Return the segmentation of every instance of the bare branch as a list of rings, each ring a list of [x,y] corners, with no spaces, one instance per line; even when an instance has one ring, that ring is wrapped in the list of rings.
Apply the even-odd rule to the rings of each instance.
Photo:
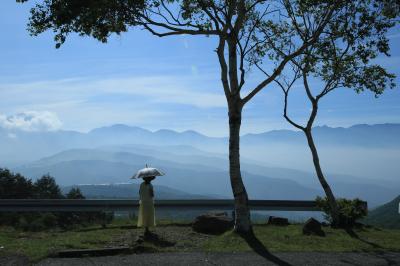
[[[228,25],[225,25],[219,38],[219,44],[216,50],[218,57],[221,69],[221,76],[220,74],[222,85],[223,83],[224,94],[225,92],[226,99],[229,99],[231,94],[230,87],[228,80],[228,67],[226,62],[224,53],[225,49],[225,36],[228,29]]]
[[[161,37],[173,35],[180,35],[184,34],[195,35],[219,35],[219,32],[216,30],[208,30],[198,29],[194,30],[194,29],[183,28],[166,24],[166,23],[157,22],[149,18],[148,16],[142,15],[142,17],[146,22],[139,24],[143,26],[153,34],[159,37]],[[155,26],[169,30],[171,30],[168,32],[158,32],[150,26]]]
[[[220,29],[219,22],[214,12],[214,16],[208,9],[209,6],[202,1],[204,0],[200,0],[199,3],[202,9],[214,23],[216,31]]]
[[[282,71],[287,63],[299,55],[302,54],[305,49],[316,42],[327,23],[332,16],[336,6],[336,3],[333,7],[328,10],[324,17],[323,21],[314,33],[311,39],[303,43],[303,45],[296,51],[290,54],[285,57],[274,71],[272,75],[263,81],[244,98],[243,99],[243,104],[245,104],[267,85],[271,83]]]
[[[295,122],[287,115],[288,101],[288,95],[289,91],[285,91],[287,92],[284,92],[284,113],[283,115],[286,120],[293,126],[305,132],[306,128]]]
[[[307,34],[304,34],[300,28],[299,23],[298,25],[297,20],[292,8],[291,3],[287,1],[283,1],[289,16],[296,30],[303,42],[308,38]],[[305,23],[304,25],[306,25]],[[304,15],[303,16],[304,18]]]
[[[311,93],[311,91],[308,83],[307,72],[305,71],[303,71],[303,82],[306,93],[309,99],[312,104],[312,109],[306,128],[309,130],[311,130],[313,124],[317,114],[318,108],[318,102],[313,96]]]

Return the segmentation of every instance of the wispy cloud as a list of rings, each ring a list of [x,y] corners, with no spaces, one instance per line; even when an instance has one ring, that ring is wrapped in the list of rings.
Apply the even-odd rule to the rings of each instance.
[[[62,124],[60,120],[56,114],[51,112],[45,111],[40,112],[36,111],[27,111],[20,113],[6,116],[0,114],[0,127],[10,129],[14,129],[26,131],[53,131],[57,130],[61,128]],[[12,138],[12,134],[10,137]]]
[[[28,110],[35,110],[39,112],[45,112],[50,111],[58,115],[63,123],[63,129],[71,129],[83,131],[87,131],[95,127],[117,123],[122,123],[140,126],[152,129],[166,128],[177,129],[190,129],[190,124],[199,119],[204,119],[205,115],[215,112],[226,114],[226,101],[221,89],[214,87],[215,83],[210,81],[209,77],[194,76],[187,72],[186,76],[159,75],[130,77],[88,78],[79,78],[13,83],[0,83],[0,114],[13,114],[24,113]],[[2,115],[3,127],[6,122],[9,127],[15,127],[20,120],[24,121],[23,117],[6,116]],[[20,125],[27,130],[38,129],[40,125],[29,125],[25,123]],[[43,128],[52,129],[57,127],[41,127]]]
[[[221,90],[216,89],[213,91],[210,90],[210,85],[205,82],[200,83],[197,77],[189,77],[185,78],[170,76],[147,76],[145,77],[119,78],[95,79],[75,79],[48,81],[33,82],[12,84],[0,84],[0,90],[3,100],[14,101],[22,105],[29,104],[44,104],[42,103],[55,104],[56,102],[81,101],[85,101],[96,96],[115,94],[137,97],[135,102],[158,103],[180,104],[193,106],[199,108],[206,108],[223,107],[227,104]],[[23,99],[20,95],[24,95]]]

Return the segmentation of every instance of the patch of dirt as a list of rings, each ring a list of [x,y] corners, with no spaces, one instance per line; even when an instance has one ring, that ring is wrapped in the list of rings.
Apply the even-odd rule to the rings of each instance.
[[[108,246],[130,246],[134,247],[138,246],[149,245],[156,247],[158,251],[200,251],[206,241],[214,236],[194,232],[190,226],[172,225],[170,226],[163,226],[152,228],[150,236],[144,237],[143,229],[137,228],[128,230],[123,234],[114,239],[112,243],[108,243]]]

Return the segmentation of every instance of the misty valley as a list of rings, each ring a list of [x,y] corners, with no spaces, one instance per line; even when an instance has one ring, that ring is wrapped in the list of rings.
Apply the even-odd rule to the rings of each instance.
[[[168,177],[155,180],[159,191],[158,198],[233,198],[229,183],[227,149],[227,138],[208,137],[193,131],[178,132],[170,130],[161,130],[153,132],[141,128],[122,125],[115,125],[108,127],[98,128],[86,133],[70,131],[38,132],[30,132],[0,128],[0,157],[1,167],[10,169],[34,180],[45,174],[54,176],[58,184],[64,187],[88,185],[103,185],[89,191],[83,190],[88,197],[135,198],[137,193],[123,186],[114,186],[118,184],[132,183],[129,179],[133,173],[147,164],[164,170]],[[399,195],[400,188],[398,159],[400,154],[400,124],[381,124],[379,125],[358,125],[347,128],[318,127],[314,129],[317,143],[321,151],[322,162],[327,170],[327,178],[338,197],[351,198],[358,197],[368,202],[370,209],[388,202]],[[258,134],[249,134],[242,136],[241,143],[242,165],[243,177],[250,199],[275,199],[312,200],[324,194],[313,171],[312,160],[301,132],[286,130],[277,130]]]

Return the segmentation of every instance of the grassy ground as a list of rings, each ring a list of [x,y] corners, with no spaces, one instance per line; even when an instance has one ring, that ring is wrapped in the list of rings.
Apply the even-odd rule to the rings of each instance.
[[[257,240],[251,239],[247,241],[233,232],[228,232],[209,241],[205,245],[205,250],[210,251],[250,251],[258,244],[254,241],[258,241],[270,251],[308,251],[329,252],[368,251],[385,250],[400,251],[400,230],[385,230],[369,228],[363,229],[355,229],[350,234],[344,230],[327,227],[323,228],[326,234],[326,237],[310,236],[303,236],[301,225],[291,225],[286,227],[268,226],[254,226],[254,230]]]
[[[158,237],[143,243],[144,250],[151,252],[198,251],[220,252],[247,251],[266,248],[270,251],[319,251],[323,252],[344,251],[400,251],[400,230],[384,230],[371,228],[361,229],[356,229],[350,234],[343,230],[335,230],[325,226],[326,237],[308,236],[302,236],[301,225],[292,225],[285,227],[254,225],[256,239],[245,239],[231,231],[222,235],[216,236],[201,234],[192,231],[190,226],[183,224],[173,224],[167,221],[161,221],[154,231]],[[0,228],[0,256],[19,254],[27,256],[34,261],[40,260],[57,250],[66,249],[94,248],[124,246],[134,246],[138,237],[142,234],[142,230],[135,227],[131,220],[117,220],[106,228],[92,227],[63,232],[59,231],[45,232],[24,232],[15,230],[11,228]]]

